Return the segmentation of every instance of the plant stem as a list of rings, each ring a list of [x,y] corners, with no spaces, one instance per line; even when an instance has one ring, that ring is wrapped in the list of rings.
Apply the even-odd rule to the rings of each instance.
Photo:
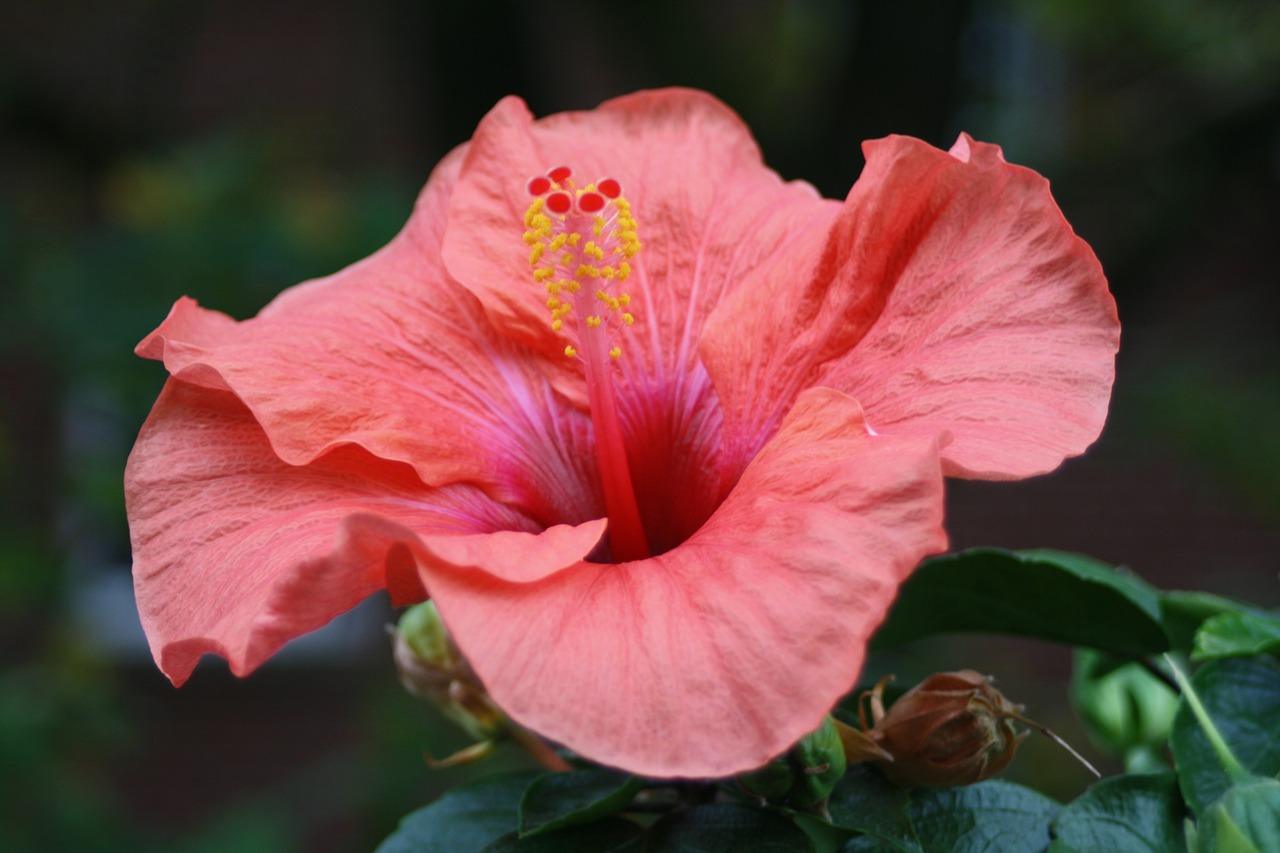
[[[1176,680],[1149,658],[1139,657],[1133,659],[1138,663],[1150,674],[1159,680],[1175,692],[1179,692],[1179,686]]]
[[[531,755],[538,764],[553,772],[567,772],[572,770],[572,766],[553,750],[549,744],[536,734],[512,722],[509,729],[509,734],[511,738]]]
[[[1182,694],[1190,707],[1224,770],[1233,783],[1239,783],[1247,780],[1252,776],[1234,755],[1204,707],[1189,680],[1168,653],[1163,656],[1170,667]]]

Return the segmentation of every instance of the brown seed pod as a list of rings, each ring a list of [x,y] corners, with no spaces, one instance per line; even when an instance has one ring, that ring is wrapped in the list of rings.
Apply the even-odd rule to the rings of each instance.
[[[872,735],[893,760],[878,762],[886,776],[899,784],[932,787],[968,785],[991,777],[1010,764],[1022,737],[1013,724],[1022,709],[1008,701],[985,676],[970,670],[933,674],[903,695],[875,724]],[[878,695],[873,693],[873,713],[879,704]],[[884,690],[882,681],[877,690]]]

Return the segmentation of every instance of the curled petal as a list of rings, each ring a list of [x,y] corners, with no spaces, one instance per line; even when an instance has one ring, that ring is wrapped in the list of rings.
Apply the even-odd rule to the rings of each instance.
[[[544,376],[490,327],[473,296],[448,278],[438,258],[445,208],[462,157],[459,150],[439,165],[404,230],[384,249],[336,274],[286,290],[256,317],[239,323],[188,298],[179,300],[166,320],[138,346],[138,354],[162,360],[172,375],[188,383],[232,391],[252,412],[279,457],[300,466],[344,445],[356,445],[381,458],[410,464],[428,485],[471,482],[545,520],[585,520],[597,516],[594,493],[577,485],[595,481],[587,418],[557,401]]]
[[[817,382],[856,395],[877,431],[950,436],[942,453],[948,474],[993,479],[1022,477],[1051,470],[1065,458],[1082,452],[1098,435],[1107,411],[1119,334],[1115,305],[1096,257],[1064,220],[1043,178],[1028,169],[1006,163],[998,148],[963,136],[949,153],[904,136],[865,143],[867,165],[831,230],[823,258],[803,289],[777,282],[763,290],[741,291],[715,314],[704,335],[701,349],[735,430],[751,435],[766,433],[798,389]],[[762,307],[790,296],[810,311],[767,316]],[[745,348],[757,355],[752,360],[738,357]]]
[[[289,640],[321,626],[375,592],[387,587],[397,603],[423,598],[415,553],[431,553],[463,570],[478,564],[509,581],[525,580],[575,563],[598,542],[604,521],[554,528],[543,533],[526,517],[492,501],[472,485],[427,489],[407,466],[378,459],[354,445],[340,448],[305,466],[288,466],[274,454],[262,429],[247,408],[232,394],[170,379],[143,428],[126,469],[125,487],[134,557],[135,591],[142,623],[160,669],[177,685],[186,680],[204,652],[222,655],[239,676],[253,670]]]
[[[594,760],[658,777],[718,777],[758,766],[813,728],[858,675],[868,637],[884,616],[899,584],[923,556],[943,549],[941,474],[935,441],[870,436],[856,402],[831,388],[806,392],[715,515],[689,541],[656,558],[614,565],[580,563],[535,583],[517,584],[423,560],[422,574],[455,638],[494,698],[516,719]]]

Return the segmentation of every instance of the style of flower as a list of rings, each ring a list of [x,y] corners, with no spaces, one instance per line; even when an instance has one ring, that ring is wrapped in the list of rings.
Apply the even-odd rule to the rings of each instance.
[[[256,317],[239,323],[183,297],[137,352],[162,361],[171,375],[139,437],[125,474],[138,610],[160,670],[180,685],[209,651],[245,676],[281,647],[385,587],[396,604],[431,596],[481,682],[510,717],[591,759],[655,777],[718,777],[758,766],[815,727],[860,673],[867,641],[915,564],[945,547],[942,476],[1011,480],[1049,471],[1096,439],[1107,411],[1120,327],[1096,257],[1064,220],[1041,176],[1005,161],[999,148],[962,136],[948,152],[901,136],[864,143],[866,167],[844,202],[823,199],[808,183],[783,181],[765,166],[747,128],[725,105],[698,91],[662,89],[535,121],[519,98],[504,98],[434,171],[406,227],[383,250],[335,275],[286,290]]]

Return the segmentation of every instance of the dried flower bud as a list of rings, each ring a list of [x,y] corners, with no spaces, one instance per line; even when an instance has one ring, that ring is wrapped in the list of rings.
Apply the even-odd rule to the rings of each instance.
[[[429,601],[414,606],[404,613],[394,633],[394,658],[402,685],[413,695],[431,702],[447,716],[478,740],[488,740],[505,728],[506,718],[490,699],[471,669],[452,641],[433,603]]]
[[[1022,737],[1014,727],[1014,718],[1022,709],[1007,700],[985,676],[970,670],[933,674],[903,695],[876,722],[870,735],[893,759],[877,762],[887,777],[901,785],[932,787],[968,785],[992,777],[1009,764]],[[873,694],[873,708],[878,710],[878,695]],[[876,690],[883,690],[883,681]]]

